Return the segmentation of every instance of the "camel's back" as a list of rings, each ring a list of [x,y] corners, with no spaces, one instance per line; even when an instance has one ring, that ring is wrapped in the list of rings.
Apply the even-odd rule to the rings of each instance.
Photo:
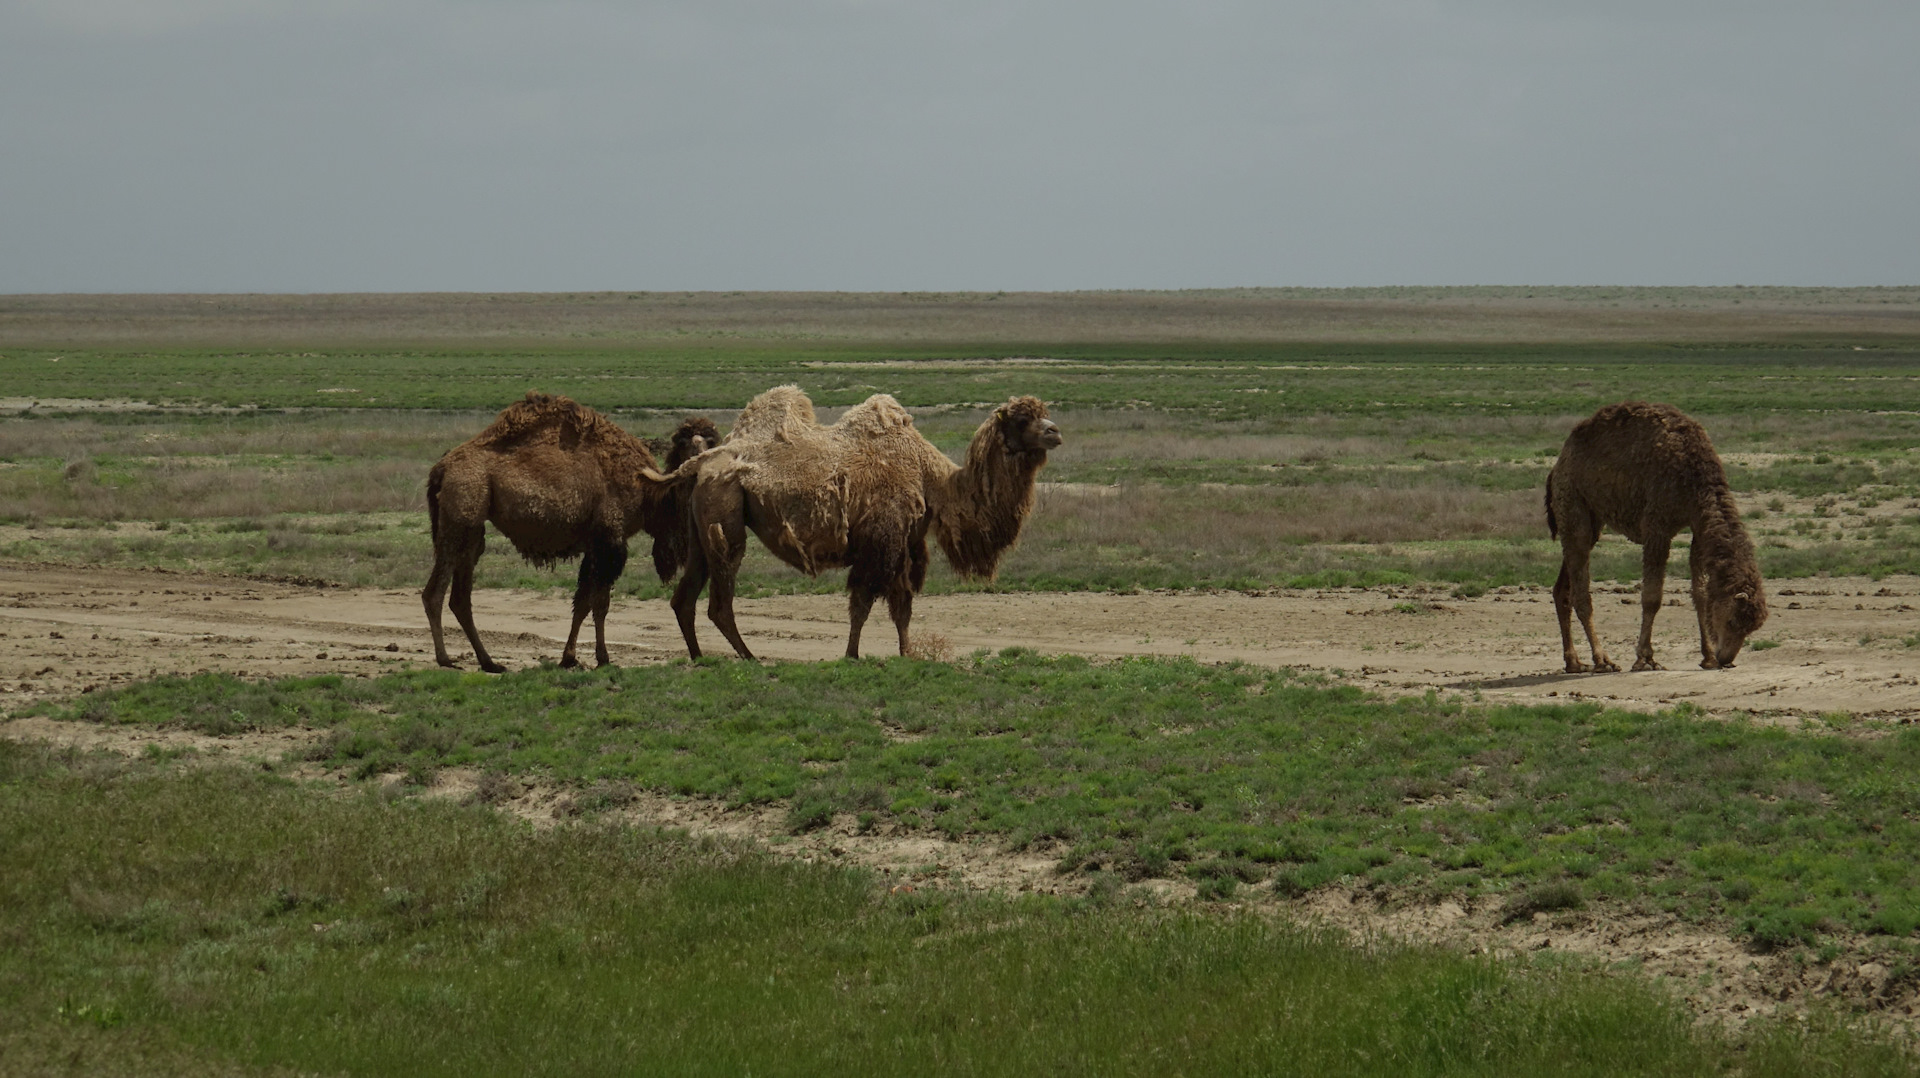
[[[656,464],[645,444],[591,408],[564,397],[532,392],[503,411],[487,429],[447,455],[490,454],[493,467],[510,466],[512,462],[538,460],[550,468],[553,461],[570,458],[582,464],[590,460],[607,474],[623,474]]]
[[[1550,482],[1556,506],[1585,505],[1607,526],[1629,531],[1648,517],[1677,528],[1690,520],[1701,496],[1726,489],[1725,471],[1704,429],[1695,420],[1670,405],[1631,401],[1602,408],[1572,429],[1552,470]]]
[[[831,428],[800,421],[811,418],[811,406],[801,409],[804,395],[773,392],[756,399],[719,452],[724,459],[711,466],[714,483],[735,475],[747,496],[750,522],[767,546],[783,559],[808,569],[844,564],[853,547],[895,536],[902,543],[928,509],[924,478],[928,467],[954,466],[914,429],[911,416],[891,396],[877,395],[852,408]],[[703,465],[703,484],[710,466]]]

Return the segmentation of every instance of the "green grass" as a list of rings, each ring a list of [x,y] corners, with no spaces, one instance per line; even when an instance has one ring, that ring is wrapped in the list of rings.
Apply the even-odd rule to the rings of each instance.
[[[1919,354],[1903,345],[1876,348],[1623,346],[1123,344],[1035,349],[733,341],[520,353],[370,350],[291,354],[62,352],[0,354],[18,393],[77,391],[247,408],[233,413],[30,415],[0,420],[0,559],[303,577],[353,585],[418,587],[427,569],[421,479],[432,461],[530,385],[576,393],[645,435],[665,431],[679,408],[726,411],[776,381],[797,380],[828,407],[885,389],[924,409],[918,425],[949,453],[958,450],[989,404],[1013,392],[1037,392],[1054,403],[1068,438],[1042,478],[1077,488],[1045,492],[1020,549],[1007,559],[999,586],[1013,591],[1430,583],[1476,588],[1552,581],[1558,552],[1544,534],[1538,491],[1567,427],[1597,404],[1627,396],[1662,397],[1695,411],[1713,432],[1753,526],[1767,576],[1920,573],[1920,465],[1906,413],[1920,407]],[[837,574],[809,581],[754,549],[741,583],[749,595],[838,590]],[[571,586],[572,571],[536,572],[500,553],[481,562],[481,586]],[[1615,544],[1599,551],[1600,576],[1637,577],[1637,550]],[[928,362],[948,357],[1049,355],[1059,362]],[[622,581],[626,594],[653,597],[664,591],[637,571]],[[931,590],[961,587],[939,567]]]
[[[420,781],[444,765],[543,777],[584,787],[612,781],[739,804],[793,798],[796,829],[843,812],[954,835],[983,834],[1016,846],[1058,842],[1062,870],[1237,880],[1293,896],[1330,883],[1404,897],[1519,892],[1563,880],[1585,897],[1671,913],[1770,945],[1805,942],[1824,932],[1883,932],[1920,900],[1920,730],[1900,728],[1867,738],[1850,722],[1830,734],[1698,717],[1686,709],[1652,715],[1583,705],[1486,707],[1433,696],[1387,701],[1264,668],[1155,659],[1098,663],[1013,650],[956,664],[900,661],[761,665],[722,661],[571,673],[548,669],[497,677],[441,672],[253,683],[216,675],[155,681],[50,709],[58,717],[109,723],[179,724],[214,733],[299,724],[329,731],[312,756],[362,776],[404,771]]]
[[[0,376],[18,397],[71,397],[82,385],[86,396],[227,407],[496,409],[533,387],[571,395],[607,409],[736,408],[767,386],[795,381],[824,406],[853,404],[880,387],[910,406],[999,401],[1011,393],[1029,393],[1071,409],[1148,407],[1224,420],[1330,414],[1586,414],[1599,404],[1627,398],[1663,399],[1686,409],[1734,414],[1845,410],[1910,410],[1920,406],[1920,381],[1912,373],[1920,348],[1888,343],[1863,352],[1848,345],[1593,345],[1230,343],[968,345],[810,343],[723,341],[561,348],[535,353],[478,349],[361,349],[294,352],[42,350],[10,349],[0,355]],[[1040,355],[1060,363],[934,363]]]
[[[1915,1061],[1892,1043],[1819,1016],[1813,1024],[1756,1022],[1741,1038],[1691,1024],[1679,1006],[1630,980],[1379,943],[1361,946],[1261,917],[1201,915],[1094,900],[969,898],[936,891],[886,895],[860,874],[633,830],[574,825],[537,833],[481,808],[309,791],[257,772],[75,756],[0,741],[0,834],[9,862],[0,879],[0,1045],[9,1072],[460,1074],[1002,1073],[1503,1075],[1508,1074],[1911,1074]]]

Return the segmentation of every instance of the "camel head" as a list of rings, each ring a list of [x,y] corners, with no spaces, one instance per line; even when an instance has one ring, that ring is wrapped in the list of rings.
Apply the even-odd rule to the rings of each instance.
[[[1722,669],[1734,667],[1734,661],[1747,639],[1765,623],[1768,613],[1763,587],[1757,575],[1735,585],[1709,586],[1708,623],[1715,666]]]
[[[670,438],[670,444],[663,461],[662,471],[671,473],[686,461],[719,444],[720,436],[716,426],[711,420],[700,416],[689,416],[675,429]]]
[[[1006,451],[1011,455],[1043,454],[1061,445],[1063,440],[1058,427],[1048,416],[1048,410],[1042,401],[1030,396],[1012,398],[995,410],[993,418],[1001,436]]]

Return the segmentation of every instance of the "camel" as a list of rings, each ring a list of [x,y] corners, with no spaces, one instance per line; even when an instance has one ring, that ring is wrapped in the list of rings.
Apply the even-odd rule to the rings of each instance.
[[[1604,527],[1643,545],[1642,621],[1633,670],[1658,670],[1651,642],[1653,621],[1660,607],[1671,537],[1690,527],[1692,599],[1698,621],[1703,669],[1729,669],[1748,637],[1766,621],[1768,610],[1754,549],[1742,525],[1720,461],[1702,426],[1673,406],[1631,401],[1605,407],[1573,428],[1547,480],[1546,503],[1548,530],[1563,543],[1563,565],[1553,591],[1567,673],[1582,673],[1590,669],[1577,657],[1570,627],[1570,610],[1577,612],[1592,652],[1594,673],[1620,669],[1607,656],[1593,628],[1589,570],[1590,553]]]
[[[422,594],[439,666],[455,666],[444,645],[440,608],[451,584],[450,606],[484,672],[499,673],[505,669],[487,653],[473,622],[470,599],[474,568],[485,547],[485,525],[490,520],[526,560],[541,566],[582,555],[571,628],[559,664],[577,667],[576,642],[587,613],[593,613],[598,665],[610,662],[603,629],[612,586],[626,566],[629,537],[643,529],[653,537],[652,559],[662,581],[670,580],[686,557],[685,484],[659,473],[647,446],[598,413],[567,398],[531,393],[502,412],[481,434],[445,454],[430,472],[426,493],[436,559]],[[694,416],[682,422],[672,436],[666,464],[670,472],[720,440],[711,420]]]
[[[930,530],[950,563],[963,576],[993,579],[1001,556],[1013,546],[1033,505],[1035,478],[1062,437],[1043,403],[1032,397],[1012,397],[979,426],[958,467],[914,429],[912,416],[889,395],[878,394],[851,408],[831,428],[818,424],[811,401],[790,384],[767,391],[750,402],[721,446],[701,457],[687,515],[693,532],[685,572],[671,600],[691,657],[701,657],[694,624],[695,604],[711,577],[708,615],[742,659],[754,658],[737,627],[732,608],[735,580],[750,529],[776,557],[812,576],[827,568],[846,567],[851,627],[845,655],[858,659],[862,628],[876,597],[885,596],[903,654],[907,653],[913,596],[923,587],[929,561],[926,539]]]

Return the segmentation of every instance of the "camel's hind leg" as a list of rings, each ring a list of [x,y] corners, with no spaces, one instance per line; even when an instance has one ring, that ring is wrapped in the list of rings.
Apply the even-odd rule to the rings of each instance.
[[[746,533],[744,524],[738,516],[724,522],[708,524],[700,539],[705,547],[710,578],[708,588],[708,616],[733,647],[740,658],[754,659],[737,626],[732,606],[738,570],[745,553]]]
[[[887,592],[889,613],[897,631],[899,654],[907,655],[909,646],[909,625],[912,616],[913,592],[904,582],[899,582]]]
[[[1652,636],[1654,620],[1663,602],[1665,570],[1670,550],[1670,537],[1661,536],[1656,530],[1644,529],[1647,539],[1643,547],[1643,571],[1641,585],[1642,624],[1636,648],[1636,660],[1631,670],[1637,671],[1665,669],[1655,660],[1652,645]]]
[[[864,624],[868,617],[876,597],[873,591],[863,585],[849,580],[849,614],[850,628],[845,657],[852,659],[859,659],[859,646]]]
[[[1593,538],[1575,535],[1562,524],[1563,566],[1553,589],[1555,605],[1563,646],[1564,669],[1570,673],[1586,672],[1589,668],[1578,658],[1571,632],[1570,615],[1577,613],[1591,650],[1594,672],[1618,671],[1618,666],[1607,657],[1593,625],[1590,573],[1590,557]]]
[[[681,580],[674,593],[671,602],[691,659],[699,659],[701,655],[696,633],[696,614],[698,599],[708,580],[707,560],[700,542],[690,544]]]
[[[474,567],[484,550],[485,528],[461,528],[444,523],[435,545],[435,560],[422,596],[434,646],[436,662],[444,668],[457,666],[445,647],[442,613],[443,605],[450,605],[475,650],[476,657],[484,668],[491,662],[479,641],[471,620],[470,595]],[[449,585],[454,593],[452,601],[448,602]]]
[[[471,556],[458,558],[452,568],[451,594],[448,605],[469,640],[480,668],[487,673],[502,673],[506,669],[491,658],[481,641],[472,616],[471,595],[475,564],[484,548],[484,531],[476,531],[471,543]],[[443,661],[442,665],[453,665],[450,661]]]

